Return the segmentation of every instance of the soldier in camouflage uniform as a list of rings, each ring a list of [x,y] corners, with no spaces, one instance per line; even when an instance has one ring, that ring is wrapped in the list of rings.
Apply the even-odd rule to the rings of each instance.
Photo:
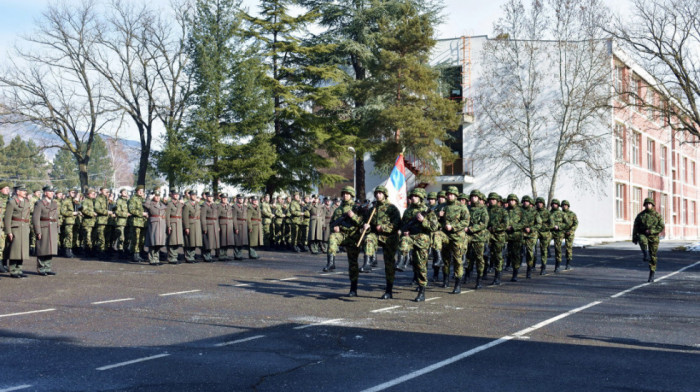
[[[304,212],[302,208],[299,192],[295,192],[293,198],[293,199],[289,205],[288,214],[291,220],[290,222],[291,226],[290,245],[293,250],[298,253],[302,251],[303,243],[301,238],[302,234],[301,232]]]
[[[359,274],[358,258],[360,250],[357,243],[361,234],[360,229],[363,223],[362,217],[359,206],[354,203],[355,191],[353,187],[347,186],[342,189],[341,194],[343,201],[340,206],[334,211],[330,226],[331,228],[331,234],[329,240],[327,259],[327,264],[323,271],[335,270],[335,257],[341,245],[346,249],[349,265],[349,275],[351,286],[348,296],[353,297],[357,296],[357,289]]]
[[[145,239],[145,234],[147,219],[147,213],[145,213],[143,203],[144,203],[145,189],[144,185],[138,185],[136,189],[136,193],[132,196],[128,203],[128,211],[131,216],[129,217],[130,227],[130,249],[133,255],[132,262],[144,262],[145,260],[141,258],[141,252],[143,252]]]
[[[292,198],[288,196],[285,200],[283,207],[284,214],[283,229],[283,233],[284,243],[290,250],[294,250],[294,244],[292,243],[293,225],[293,219],[291,215],[290,210]]]
[[[94,209],[94,203],[96,196],[96,191],[93,189],[88,189],[86,193],[86,197],[81,204],[82,226],[81,234],[83,243],[82,244],[83,252],[84,256],[93,256],[93,232],[97,215]]]
[[[535,259],[535,249],[538,238],[538,231],[542,223],[542,221],[535,207],[534,207],[532,199],[528,194],[521,199],[522,211],[521,225],[523,234],[523,243],[525,246],[527,270],[526,273],[526,279],[530,279],[532,276],[531,274],[534,267]]]
[[[576,230],[578,226],[578,220],[576,214],[570,210],[570,203],[566,200],[562,200],[562,208],[564,215],[565,228],[564,229],[564,238],[566,242],[566,265],[565,270],[571,269],[570,265],[573,259],[573,244]],[[653,275],[652,280],[653,282]]]
[[[493,192],[488,195],[488,205],[489,222],[488,229],[490,233],[489,247],[490,257],[490,264],[494,266],[495,272],[494,279],[490,285],[500,285],[501,281],[501,274],[503,266],[503,250],[506,243],[506,231],[510,225],[509,222],[508,212],[500,205],[501,197],[497,194]]]
[[[506,210],[508,215],[509,226],[506,231],[507,235],[507,251],[508,261],[513,270],[513,275],[510,282],[518,282],[518,273],[522,259],[522,226],[521,222],[522,218],[522,209],[518,204],[518,197],[514,194],[510,194],[507,199],[509,204]]]
[[[559,207],[560,203],[558,199],[551,199],[550,219],[552,227],[551,231],[552,233],[552,239],[554,243],[554,249],[555,267],[554,272],[557,273],[560,271],[560,265],[562,260],[561,251],[564,235],[565,221],[564,223],[565,216],[564,212]]]
[[[0,272],[9,272],[9,267],[7,258],[5,253],[6,237],[4,227],[4,219],[0,219]],[[7,204],[9,200],[9,196],[11,189],[11,185],[5,181],[0,184],[0,218],[4,217],[5,212]]]
[[[301,203],[301,207],[302,213],[301,222],[299,228],[299,235],[297,239],[298,246],[300,247],[301,251],[306,252],[308,249],[308,233],[310,217],[310,213],[309,209],[311,204],[309,196],[305,196]]]
[[[552,223],[550,213],[546,206],[545,200],[541,197],[536,197],[536,210],[540,217],[542,223],[538,231],[538,238],[540,245],[540,260],[541,262],[540,275],[546,275],[546,265],[548,257],[548,249],[552,236],[551,232],[552,228]],[[533,270],[536,263],[536,258],[533,262]]]
[[[637,215],[634,222],[633,231],[633,243],[638,244],[643,254],[643,260],[649,264],[649,273],[648,282],[654,282],[654,277],[657,264],[657,254],[659,242],[659,235],[665,228],[663,217],[655,210],[655,201],[651,198],[644,199],[644,210]]]
[[[109,199],[109,190],[105,187],[101,187],[100,192],[94,201],[94,208],[97,215],[96,220],[96,224],[93,233],[93,240],[94,248],[97,253],[99,258],[103,259],[106,248],[106,240],[105,235],[106,227],[108,223],[109,217],[113,215],[109,208],[108,197]]]
[[[489,219],[488,211],[484,205],[484,196],[479,190],[472,190],[470,194],[471,203],[472,207],[470,213],[470,223],[466,230],[469,237],[469,245],[470,255],[465,278],[468,278],[473,270],[475,263],[477,269],[475,290],[481,288],[481,280],[486,278],[487,269],[485,267],[484,254],[485,246],[490,237],[488,229]]]
[[[372,269],[372,260],[366,255],[375,255],[377,247],[382,246],[385,269],[386,291],[379,299],[393,299],[392,292],[395,274],[395,255],[398,245],[398,231],[401,220],[401,214],[398,208],[388,201],[388,191],[386,187],[382,186],[375,187],[374,193],[376,204],[372,218],[364,224],[364,229],[366,233],[366,239],[364,252],[365,256],[364,264],[360,270],[362,272],[370,272]]]
[[[275,248],[280,249],[283,247],[284,239],[284,224],[286,216],[284,205],[284,199],[280,196],[278,196],[275,203],[273,211],[274,217],[273,224],[274,236],[273,234]]]
[[[442,257],[442,248],[444,243],[448,241],[447,237],[442,230],[435,230],[431,236],[431,251],[433,258],[433,275],[432,282],[437,282],[439,278],[439,272],[444,265]],[[428,205],[430,210],[437,216],[444,207],[444,191],[442,199],[443,203],[438,205],[437,200],[438,195],[435,191],[428,194]]]
[[[126,189],[121,189],[118,199],[116,200],[114,214],[116,218],[115,223],[112,248],[119,253],[121,258],[128,259],[128,253],[124,250],[128,249],[125,246],[126,230],[127,222],[130,215],[128,209],[128,195]]]
[[[275,218],[270,201],[271,198],[270,195],[265,195],[263,199],[261,205],[261,209],[263,222],[263,237],[264,249],[268,249],[272,246],[273,242],[274,233],[273,226],[273,219]]]
[[[419,302],[425,301],[425,289],[427,285],[427,261],[431,243],[430,239],[433,232],[439,230],[440,226],[436,214],[432,211],[423,203],[426,193],[423,188],[416,188],[410,193],[411,204],[404,212],[401,222],[401,242],[406,241],[410,243],[412,247],[412,254],[414,274],[416,280],[418,284],[418,293],[414,301]]]
[[[461,279],[464,274],[462,260],[465,249],[464,245],[466,236],[465,228],[468,227],[470,220],[470,215],[466,206],[461,203],[457,202],[459,192],[456,186],[449,186],[446,192],[447,198],[445,208],[438,214],[442,230],[446,235],[448,239],[447,243],[443,244],[443,287],[447,287],[448,283],[450,265],[454,267],[455,281],[455,285],[452,293],[457,294],[461,293]]]
[[[72,258],[74,257],[72,249],[77,246],[75,235],[75,227],[77,218],[79,214],[78,208],[79,206],[76,202],[76,191],[70,191],[68,196],[61,202],[59,212],[63,219],[62,231],[63,233],[63,241],[62,245],[64,249],[64,254],[66,258]]]

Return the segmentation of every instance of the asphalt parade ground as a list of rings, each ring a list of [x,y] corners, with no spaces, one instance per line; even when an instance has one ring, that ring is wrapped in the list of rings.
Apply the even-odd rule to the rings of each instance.
[[[670,250],[675,244],[662,243],[655,283],[646,283],[648,270],[637,247],[625,242],[575,250],[574,269],[556,274],[551,274],[525,279],[522,267],[519,282],[509,283],[510,274],[505,272],[503,285],[474,291],[472,279],[458,296],[450,294],[451,289],[428,286],[425,303],[411,302],[416,294],[409,272],[397,273],[393,300],[378,300],[385,287],[381,255],[378,269],[360,276],[358,297],[348,299],[347,260],[339,254],[336,272],[322,273],[326,256],[277,252],[260,252],[262,260],[153,266],[142,264],[59,258],[53,263],[58,276],[44,277],[31,273],[34,264],[25,267],[28,279],[11,279],[6,273],[0,276],[0,391],[468,391],[700,391],[700,254]]]

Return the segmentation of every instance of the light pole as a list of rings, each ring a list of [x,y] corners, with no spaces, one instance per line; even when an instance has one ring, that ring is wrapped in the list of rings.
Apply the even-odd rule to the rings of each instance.
[[[356,184],[356,150],[354,149],[355,148],[351,146],[347,149],[353,153],[353,188],[357,193]]]

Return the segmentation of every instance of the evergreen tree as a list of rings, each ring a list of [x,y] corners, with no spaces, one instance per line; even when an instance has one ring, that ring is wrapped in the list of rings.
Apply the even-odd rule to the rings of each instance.
[[[53,159],[50,177],[53,184],[62,188],[71,188],[78,187],[80,184],[78,172],[78,166],[73,154],[67,150],[63,149],[59,149]]]
[[[32,140],[25,141],[18,135],[13,138],[9,144],[2,149],[2,154],[4,157],[4,164],[0,169],[0,177],[17,182],[42,183],[48,180],[48,167],[45,157],[38,147]]]
[[[89,183],[97,187],[104,186],[113,187],[113,177],[114,171],[108,148],[104,140],[101,136],[97,136],[93,141],[92,150],[92,155],[87,170]],[[52,163],[52,167],[50,177],[53,183],[60,187],[75,187],[80,185],[79,174],[79,167],[75,159],[75,155],[69,151],[61,148],[56,154]]]
[[[277,158],[274,149],[270,143],[271,135],[268,131],[272,112],[271,101],[263,88],[264,69],[260,65],[256,44],[244,38],[239,8],[241,0],[198,0],[191,23],[188,46],[191,62],[188,71],[192,79],[193,87],[191,99],[192,107],[186,130],[188,145],[200,168],[204,167],[199,179],[211,183],[214,192],[218,192],[219,183],[224,182],[259,191],[272,174],[271,167]]]

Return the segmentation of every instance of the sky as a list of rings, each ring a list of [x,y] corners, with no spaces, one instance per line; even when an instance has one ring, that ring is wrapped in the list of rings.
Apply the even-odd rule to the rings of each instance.
[[[437,38],[451,38],[466,35],[491,35],[493,24],[500,16],[501,8],[508,0],[444,0],[444,23],[437,28]],[[4,63],[2,59],[7,55],[18,41],[21,36],[29,34],[33,31],[36,20],[40,18],[47,5],[57,0],[0,0],[0,64]],[[631,0],[603,0],[615,12],[624,12]],[[170,4],[170,0],[149,0],[150,4],[162,7],[166,7]],[[243,0],[243,5],[254,10],[257,4],[257,0]],[[130,139],[139,139],[136,135],[122,135]],[[62,0],[69,2],[78,2],[82,0]]]

